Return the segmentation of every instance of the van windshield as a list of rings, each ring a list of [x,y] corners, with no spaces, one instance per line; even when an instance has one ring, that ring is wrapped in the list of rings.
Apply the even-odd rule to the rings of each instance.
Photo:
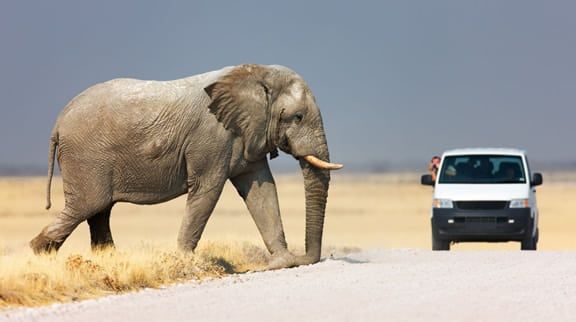
[[[526,177],[521,156],[491,155],[460,155],[458,156],[446,156],[443,161],[439,179],[439,183],[470,184],[494,184],[498,183],[507,184],[522,184],[526,183]]]

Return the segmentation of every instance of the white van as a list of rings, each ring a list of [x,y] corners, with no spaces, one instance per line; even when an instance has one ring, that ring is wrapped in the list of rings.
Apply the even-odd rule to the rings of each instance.
[[[436,180],[433,180],[431,175],[422,175],[421,184],[434,186],[431,222],[432,228],[432,250],[450,250],[450,243],[463,242],[497,242],[520,241],[522,250],[536,250],[539,236],[538,225],[538,212],[534,187],[542,184],[542,175],[538,173],[531,173],[525,152],[513,149],[462,149],[446,151],[442,156]]]

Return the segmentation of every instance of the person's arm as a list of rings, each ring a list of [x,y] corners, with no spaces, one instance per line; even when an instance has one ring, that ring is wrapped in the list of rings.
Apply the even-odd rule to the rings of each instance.
[[[437,176],[438,169],[436,165],[435,165],[433,161],[431,161],[428,167],[428,171],[429,171],[431,175],[433,180],[435,181]]]

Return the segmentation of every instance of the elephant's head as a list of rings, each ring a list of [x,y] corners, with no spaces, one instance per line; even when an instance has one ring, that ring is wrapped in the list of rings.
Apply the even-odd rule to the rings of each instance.
[[[320,258],[325,208],[330,178],[329,170],[341,169],[342,165],[330,163],[327,143],[320,111],[309,88],[303,79],[290,69],[280,66],[242,65],[227,71],[215,82],[206,87],[205,90],[211,98],[210,110],[225,127],[243,138],[245,146],[244,157],[248,160],[256,161],[265,158],[268,152],[274,158],[278,149],[290,154],[299,160],[305,181],[306,203],[306,255],[298,259],[298,264],[316,263]]]

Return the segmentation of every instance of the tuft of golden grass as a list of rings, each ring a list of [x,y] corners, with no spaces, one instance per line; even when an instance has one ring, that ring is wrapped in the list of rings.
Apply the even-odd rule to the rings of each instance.
[[[268,255],[265,250],[247,243],[239,244],[209,243],[199,248],[194,254],[177,251],[167,247],[148,245],[141,245],[124,250],[109,249],[96,252],[75,253],[66,255],[54,254],[39,256],[29,254],[3,254],[0,250],[0,308],[20,306],[36,306],[56,302],[67,302],[98,297],[104,295],[128,292],[148,288],[154,288],[185,281],[215,278],[230,274],[263,269],[268,261]]]

